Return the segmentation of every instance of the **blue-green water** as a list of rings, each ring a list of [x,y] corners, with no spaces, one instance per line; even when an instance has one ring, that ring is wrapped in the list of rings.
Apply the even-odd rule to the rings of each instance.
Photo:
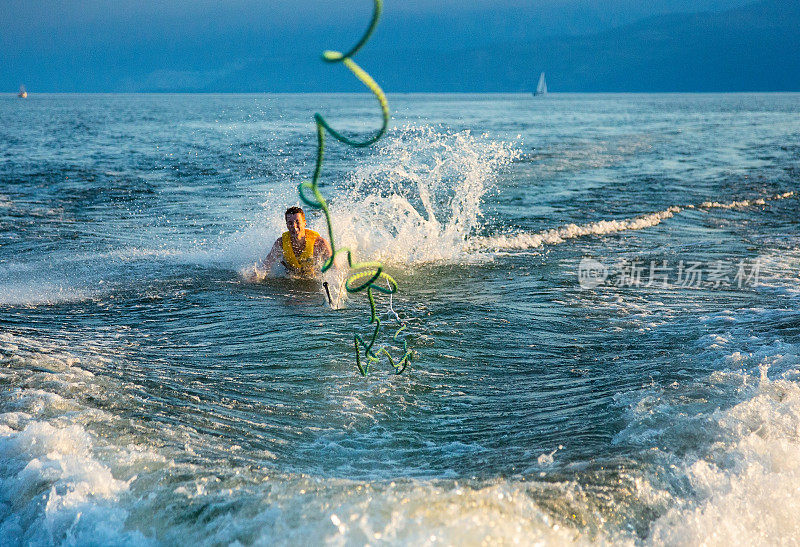
[[[5,544],[342,544],[621,543],[713,544],[797,541],[800,477],[800,195],[800,95],[550,95],[543,97],[516,95],[403,95],[390,97],[393,130],[375,148],[359,150],[330,145],[323,175],[339,243],[353,247],[360,259],[380,258],[402,286],[391,306],[406,322],[418,359],[399,377],[384,362],[367,379],[356,374],[351,336],[370,331],[364,295],[350,296],[337,311],[327,306],[320,284],[272,277],[256,282],[250,272],[282,232],[282,210],[298,203],[296,185],[310,176],[316,148],[312,112],[324,112],[337,127],[367,133],[379,123],[374,98],[363,95],[50,95],[0,99],[0,506],[0,536]],[[322,218],[309,213],[309,225],[323,233]],[[389,301],[380,296],[378,306],[390,324]]]

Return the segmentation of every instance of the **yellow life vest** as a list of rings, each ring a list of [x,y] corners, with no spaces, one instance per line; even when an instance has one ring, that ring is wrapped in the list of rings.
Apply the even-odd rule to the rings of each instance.
[[[314,248],[316,240],[321,236],[317,232],[307,229],[305,231],[305,248],[299,257],[296,256],[292,247],[290,235],[288,231],[283,233],[282,238],[283,260],[284,265],[295,273],[307,277],[312,277],[315,275],[314,266]]]

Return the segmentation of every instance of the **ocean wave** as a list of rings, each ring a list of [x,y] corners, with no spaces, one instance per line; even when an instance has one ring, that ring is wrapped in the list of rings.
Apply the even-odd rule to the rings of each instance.
[[[4,356],[2,383],[13,387],[5,388],[0,406],[0,532],[4,545],[79,545],[92,544],[151,545],[143,533],[125,527],[130,513],[118,503],[128,491],[131,479],[119,479],[98,454],[102,451],[84,425],[88,422],[109,421],[107,413],[85,406],[70,395],[81,386],[96,384],[94,375],[77,367],[77,359],[62,352],[52,351],[29,339],[4,334],[0,343]]]
[[[471,543],[480,536],[510,543],[524,538],[561,543],[581,539],[575,530],[558,523],[528,492],[531,485],[499,479],[474,485],[451,480],[364,481],[275,473],[273,469],[234,465],[226,460],[207,461],[201,456],[204,439],[192,439],[164,424],[159,435],[152,437],[152,426],[119,414],[132,405],[121,385],[83,369],[79,359],[53,345],[5,333],[0,338],[0,381],[7,386],[0,401],[0,532],[6,545],[53,544],[81,545],[86,544],[144,545],[191,543],[295,544],[299,543],[334,544],[375,542],[429,544],[445,541]],[[462,450],[469,449],[459,445],[445,449]]]
[[[790,379],[769,380],[766,365],[756,381],[750,376],[718,374],[711,380],[715,382],[734,382],[738,385],[756,384],[752,397],[725,410],[717,410],[702,414],[689,428],[698,428],[705,419],[717,432],[717,441],[673,463],[674,482],[680,482],[680,489],[689,489],[689,495],[672,506],[651,525],[649,540],[657,544],[778,544],[790,539],[800,537],[800,502],[796,493],[800,487],[800,391],[796,370],[789,374]],[[679,428],[682,420],[677,418]]]
[[[622,394],[619,399],[627,409],[627,425],[614,437],[615,444],[638,450],[643,466],[635,497],[656,516],[647,526],[647,544],[772,544],[800,536],[800,521],[795,517],[800,508],[796,493],[800,486],[800,348],[797,344],[753,331],[750,325],[765,325],[785,317],[785,311],[753,308],[734,311],[723,311],[703,317],[703,322],[712,333],[697,340],[696,349],[711,371],[708,375],[684,384],[677,383],[660,389],[646,388],[642,392]]]
[[[125,414],[137,404],[115,380],[88,372],[70,352],[26,338],[3,333],[0,339],[4,391],[0,409],[0,532],[10,545],[103,543],[135,545],[207,542],[258,544],[328,543],[459,544],[499,543],[588,544],[725,544],[729,542],[770,543],[798,535],[796,490],[800,485],[800,353],[793,344],[764,341],[748,352],[737,328],[770,310],[745,310],[731,322],[728,311],[705,321],[718,332],[698,340],[698,348],[714,372],[687,385],[650,388],[620,396],[627,423],[613,441],[639,453],[636,464],[596,471],[563,473],[558,450],[531,456],[542,465],[542,472],[526,477],[355,480],[277,472],[274,468],[235,463],[227,457],[207,460],[207,438],[162,424],[159,435],[131,435],[133,431],[152,432],[151,426]],[[474,451],[476,446],[447,446],[443,451]]]

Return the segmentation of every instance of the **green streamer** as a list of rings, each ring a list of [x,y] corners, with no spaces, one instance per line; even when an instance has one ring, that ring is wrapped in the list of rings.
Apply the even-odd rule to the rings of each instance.
[[[312,181],[301,183],[298,188],[300,198],[306,205],[323,211],[326,221],[332,255],[322,266],[323,273],[332,267],[337,254],[346,252],[348,265],[351,269],[359,270],[348,277],[345,283],[346,290],[351,293],[356,293],[366,289],[367,296],[370,307],[370,325],[375,324],[374,329],[368,343],[358,334],[354,334],[354,341],[356,364],[360,373],[366,377],[371,365],[380,361],[383,354],[387,357],[396,374],[402,373],[413,359],[413,351],[409,349],[407,339],[403,338],[403,353],[397,363],[386,346],[373,350],[377,338],[381,327],[381,320],[377,315],[373,290],[386,294],[393,294],[397,292],[398,286],[395,280],[383,270],[383,265],[379,262],[356,262],[350,249],[346,248],[336,249],[331,217],[327,203],[318,187],[324,156],[325,132],[329,133],[333,138],[347,145],[358,148],[370,146],[380,139],[386,132],[390,117],[388,103],[384,92],[371,76],[354,62],[351,57],[365,45],[376,27],[382,11],[382,0],[374,0],[374,11],[368,28],[356,45],[345,54],[333,50],[323,52],[322,59],[329,63],[343,63],[377,98],[381,108],[382,124],[379,130],[371,137],[362,141],[350,139],[332,128],[319,113],[315,113],[314,118],[317,129],[317,151],[316,164]],[[400,333],[407,327],[403,324],[395,333],[391,340],[396,342]],[[386,287],[376,284],[380,280],[386,281]],[[365,364],[362,364],[361,351],[363,347]],[[307,190],[312,193],[314,197],[308,197]]]

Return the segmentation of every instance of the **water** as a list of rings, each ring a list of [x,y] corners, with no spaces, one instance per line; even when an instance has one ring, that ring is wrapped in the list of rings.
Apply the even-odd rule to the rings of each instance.
[[[392,305],[405,321],[419,359],[400,377],[384,362],[367,379],[358,375],[351,352],[353,332],[367,333],[368,307],[361,294],[341,300],[342,310],[329,310],[318,283],[272,278],[253,283],[250,270],[282,230],[282,210],[297,203],[296,187],[313,169],[315,110],[325,113],[336,127],[367,133],[379,123],[374,97],[343,95],[46,95],[0,99],[0,535],[4,544],[442,544],[518,543],[709,544],[794,542],[800,537],[800,256],[798,181],[800,177],[800,95],[550,95],[542,98],[520,95],[406,95],[390,97],[394,128],[376,148],[355,151],[332,144],[327,151],[323,191],[330,197],[338,241],[364,259],[381,258],[402,286]],[[577,276],[582,264],[599,264],[596,275]],[[310,227],[325,232],[320,215],[308,214]],[[704,284],[684,275],[692,263]],[[377,307],[388,321],[388,301],[380,297]]]

